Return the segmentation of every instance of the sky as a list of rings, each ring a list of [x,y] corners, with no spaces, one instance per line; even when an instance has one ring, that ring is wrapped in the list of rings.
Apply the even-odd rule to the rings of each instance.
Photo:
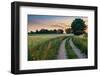
[[[33,31],[39,30],[44,28],[45,29],[51,30],[54,29],[61,29],[65,30],[65,29],[70,27],[73,20],[77,18],[80,18],[84,20],[86,25],[88,25],[88,18],[87,17],[75,16],[57,16],[53,15],[55,16],[51,15],[28,15],[28,32]]]

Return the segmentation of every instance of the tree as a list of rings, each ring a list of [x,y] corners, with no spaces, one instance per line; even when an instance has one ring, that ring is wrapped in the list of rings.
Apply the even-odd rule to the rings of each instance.
[[[34,34],[36,32],[31,31],[29,32],[27,33],[29,34]]]
[[[66,30],[65,28],[65,32],[68,34],[72,32],[71,28],[67,28]]]
[[[75,35],[80,35],[84,33],[86,28],[86,26],[84,20],[79,18],[77,18],[74,20],[73,21],[71,25],[72,31]]]
[[[58,34],[62,34],[64,31],[62,29],[58,29],[57,32]]]

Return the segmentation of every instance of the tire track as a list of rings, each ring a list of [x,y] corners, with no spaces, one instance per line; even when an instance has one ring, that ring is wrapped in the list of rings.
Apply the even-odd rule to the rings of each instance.
[[[73,42],[71,38],[69,41],[69,43],[73,50],[76,54],[78,57],[79,58],[86,58],[86,55],[81,53],[81,50],[76,47]]]
[[[68,58],[67,55],[65,47],[65,43],[67,39],[64,39],[61,44],[59,48],[58,53],[57,59],[67,59]]]

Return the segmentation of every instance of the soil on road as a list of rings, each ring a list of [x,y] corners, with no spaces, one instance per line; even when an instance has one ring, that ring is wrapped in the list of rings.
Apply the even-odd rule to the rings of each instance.
[[[67,55],[66,51],[65,46],[66,39],[64,39],[61,44],[59,48],[58,53],[57,59],[67,59],[68,58]]]

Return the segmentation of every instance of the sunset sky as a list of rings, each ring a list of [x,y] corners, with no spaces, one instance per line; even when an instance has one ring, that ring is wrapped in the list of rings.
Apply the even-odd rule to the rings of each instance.
[[[86,25],[88,25],[88,18],[87,17],[73,16],[60,16],[46,15],[28,15],[28,32],[33,31],[34,31],[42,29],[46,29],[50,30],[57,29],[61,29],[65,30],[67,28],[71,26],[72,21],[76,18],[80,18],[84,20]]]

